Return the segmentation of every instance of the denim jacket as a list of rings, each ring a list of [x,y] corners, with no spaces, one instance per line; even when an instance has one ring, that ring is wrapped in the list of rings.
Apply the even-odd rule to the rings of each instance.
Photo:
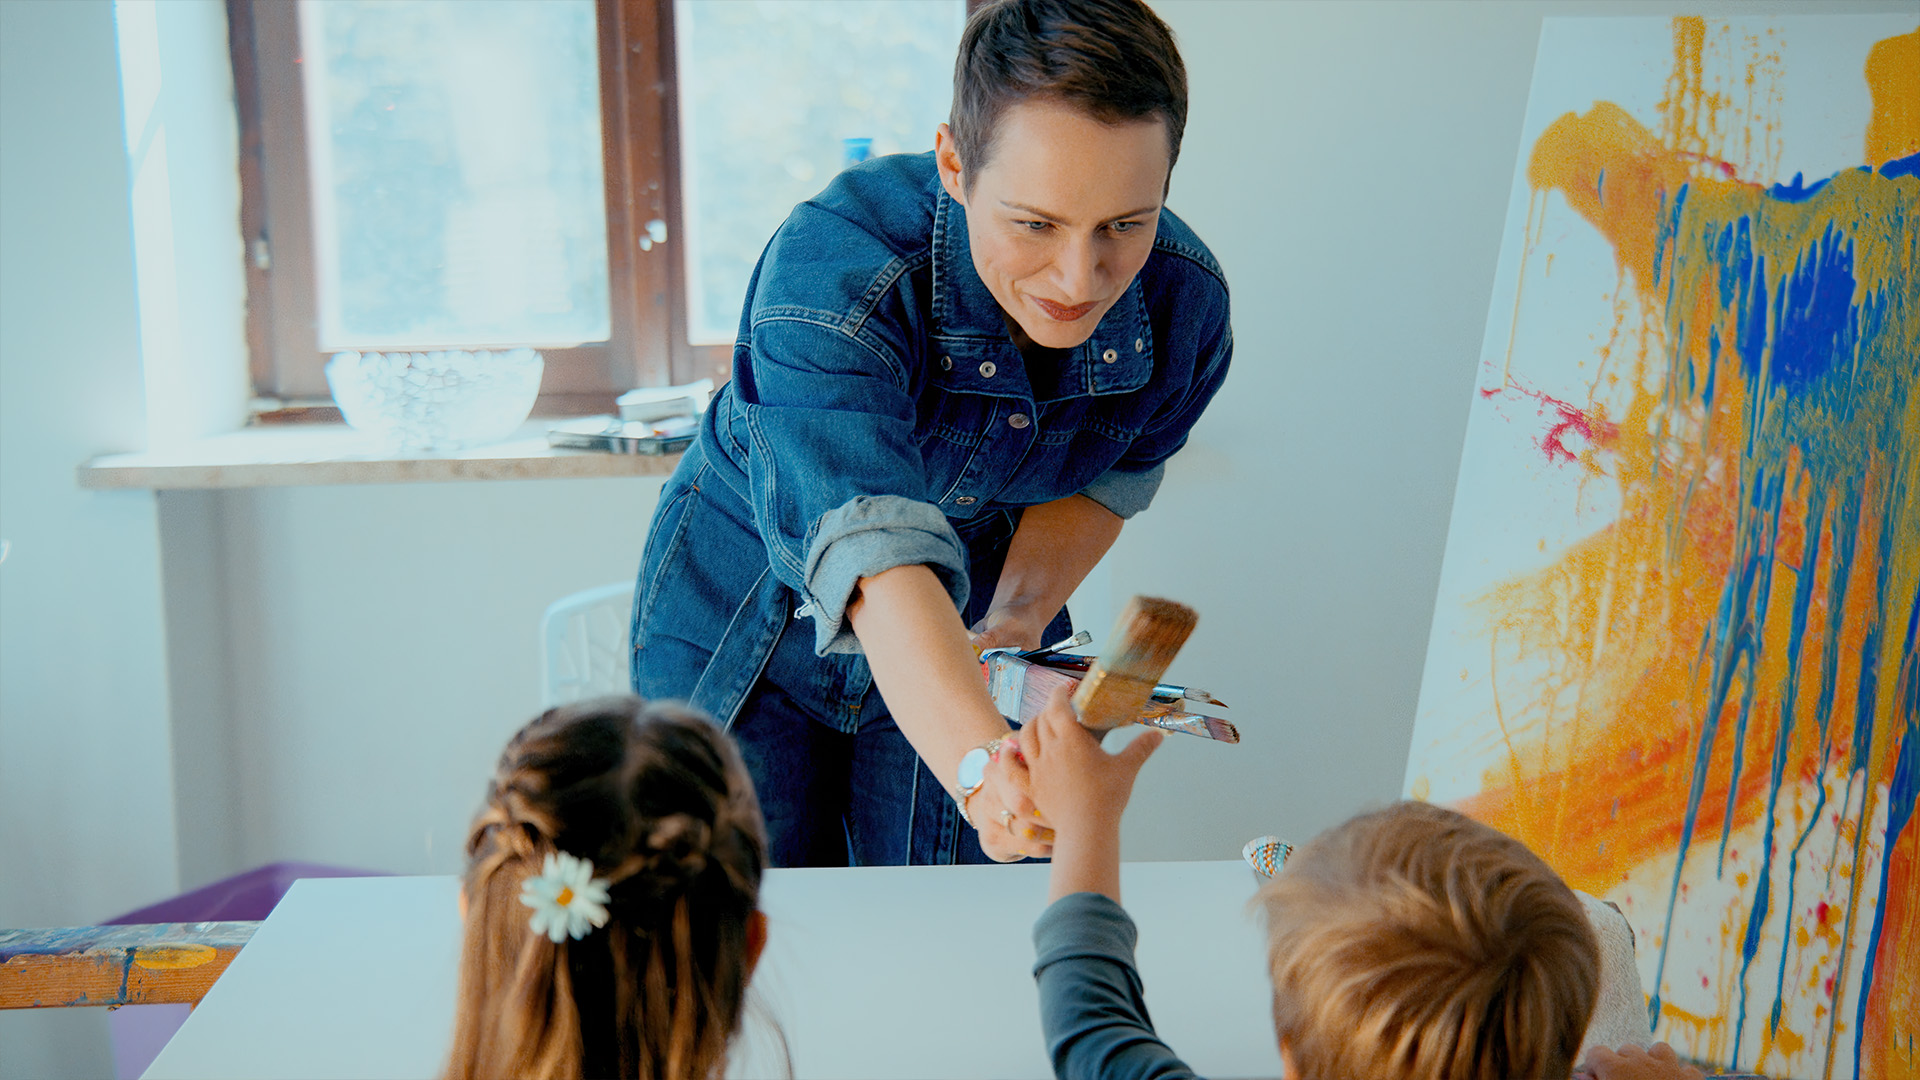
[[[886,156],[846,170],[821,195],[798,206],[768,244],[750,282],[730,378],[705,413],[700,437],[662,493],[636,596],[634,636],[636,688],[649,634],[672,619],[674,634],[714,650],[705,670],[646,680],[730,723],[789,618],[812,618],[812,654],[858,653],[844,610],[860,579],[899,565],[926,564],[936,572],[964,614],[982,615],[1021,509],[1081,492],[1124,518],[1148,506],[1165,469],[1226,374],[1232,348],[1226,281],[1207,248],[1177,217],[1163,209],[1149,261],[1085,343],[1051,363],[1028,363],[1011,341],[1003,315],[972,264],[964,209],[941,188],[931,154]],[[701,532],[744,531],[752,536],[688,537],[678,505],[694,494],[714,505]]]

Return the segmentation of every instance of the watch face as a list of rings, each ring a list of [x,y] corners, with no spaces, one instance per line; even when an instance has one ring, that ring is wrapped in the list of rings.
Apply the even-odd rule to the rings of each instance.
[[[985,770],[990,758],[989,752],[983,747],[978,747],[969,751],[960,761],[957,772],[957,783],[963,793],[971,792],[979,787],[984,781]]]

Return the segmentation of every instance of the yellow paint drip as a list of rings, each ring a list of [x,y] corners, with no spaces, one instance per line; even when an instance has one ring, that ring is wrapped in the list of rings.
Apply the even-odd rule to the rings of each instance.
[[[197,967],[213,961],[217,956],[217,950],[210,946],[202,944],[183,943],[149,946],[136,949],[132,961],[138,967],[160,970],[183,969]]]

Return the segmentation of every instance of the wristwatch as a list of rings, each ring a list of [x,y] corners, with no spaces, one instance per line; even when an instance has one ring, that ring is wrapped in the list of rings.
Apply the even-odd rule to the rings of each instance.
[[[1001,737],[968,751],[958,764],[956,780],[956,800],[961,816],[969,827],[975,827],[967,809],[967,799],[984,785],[986,767],[1005,740]]]

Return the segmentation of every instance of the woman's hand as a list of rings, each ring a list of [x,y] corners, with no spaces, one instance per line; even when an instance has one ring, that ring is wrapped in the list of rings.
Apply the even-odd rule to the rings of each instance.
[[[1039,648],[1048,643],[1042,641],[1048,619],[1039,619],[1025,609],[1012,606],[995,606],[971,628],[970,642],[977,653],[994,648],[1012,648],[1025,651]]]
[[[996,862],[1012,862],[1024,857],[1046,858],[1052,855],[1054,835],[1030,798],[1030,773],[1018,749],[1017,735],[1010,735],[993,754],[986,769],[984,783],[967,801],[967,810],[975,825],[983,851]]]

